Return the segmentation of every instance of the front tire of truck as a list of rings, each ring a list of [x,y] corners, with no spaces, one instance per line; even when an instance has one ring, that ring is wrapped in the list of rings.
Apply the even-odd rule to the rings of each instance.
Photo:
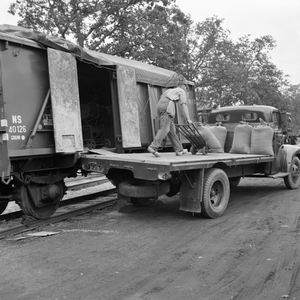
[[[229,201],[230,191],[230,187],[229,180],[225,172],[220,169],[214,168],[206,171],[204,177],[204,181],[203,198],[201,204],[201,214],[206,217],[211,218],[218,218],[223,214],[227,207]]]
[[[297,189],[300,185],[300,159],[296,156],[294,156],[292,160],[291,165],[290,172],[288,176],[284,177],[284,182],[287,188],[290,189]]]

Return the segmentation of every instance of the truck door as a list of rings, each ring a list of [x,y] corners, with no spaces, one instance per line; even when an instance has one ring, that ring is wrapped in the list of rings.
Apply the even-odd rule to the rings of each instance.
[[[76,61],[74,56],[68,53],[48,48],[48,61],[51,96],[52,111],[55,146],[56,153],[74,153],[83,150],[83,144],[79,94]]]
[[[119,102],[120,118],[123,148],[141,147],[141,143],[139,121],[139,116],[137,100],[137,92],[135,71],[134,69],[117,66],[118,90],[118,96]]]

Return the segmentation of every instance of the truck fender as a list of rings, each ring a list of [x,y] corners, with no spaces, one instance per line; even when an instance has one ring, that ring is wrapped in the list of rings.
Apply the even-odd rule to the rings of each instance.
[[[279,151],[276,160],[277,165],[280,172],[290,172],[292,161],[294,157],[294,156],[298,156],[300,159],[300,147],[296,145],[283,144],[279,149]]]

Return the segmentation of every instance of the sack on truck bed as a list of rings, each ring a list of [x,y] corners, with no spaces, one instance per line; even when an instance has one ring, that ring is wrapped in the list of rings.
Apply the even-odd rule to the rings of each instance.
[[[251,152],[251,138],[253,127],[251,126],[247,123],[242,123],[244,124],[239,124],[235,127],[234,132],[232,147],[229,153],[244,154],[250,154]]]
[[[209,128],[210,130],[218,140],[224,152],[226,138],[227,136],[227,131],[226,127],[225,127],[220,124],[216,124],[216,126],[210,126]]]
[[[267,125],[260,125],[253,128],[251,139],[251,154],[273,155],[274,155],[273,147],[272,140],[273,142],[274,129]]]
[[[204,125],[198,123],[196,126],[202,137],[206,142],[209,148],[209,152],[216,153],[223,153],[224,151],[224,147],[223,149],[220,143],[216,137],[211,131],[208,126],[204,126]]]

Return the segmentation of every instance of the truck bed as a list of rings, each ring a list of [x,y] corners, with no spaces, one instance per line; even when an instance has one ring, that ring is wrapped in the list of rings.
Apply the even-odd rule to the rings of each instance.
[[[81,161],[83,169],[107,174],[110,168],[123,169],[131,170],[136,178],[152,180],[156,180],[159,173],[168,173],[176,171],[183,171],[196,169],[209,168],[217,163],[221,162],[229,166],[235,166],[249,164],[255,164],[274,161],[274,156],[249,154],[216,153],[209,153],[206,155],[199,153],[193,155],[189,152],[182,156],[176,156],[174,152],[160,152],[160,157],[156,157],[149,153],[142,153],[120,154],[110,153],[107,151],[93,150],[93,153],[86,153],[81,155]]]

